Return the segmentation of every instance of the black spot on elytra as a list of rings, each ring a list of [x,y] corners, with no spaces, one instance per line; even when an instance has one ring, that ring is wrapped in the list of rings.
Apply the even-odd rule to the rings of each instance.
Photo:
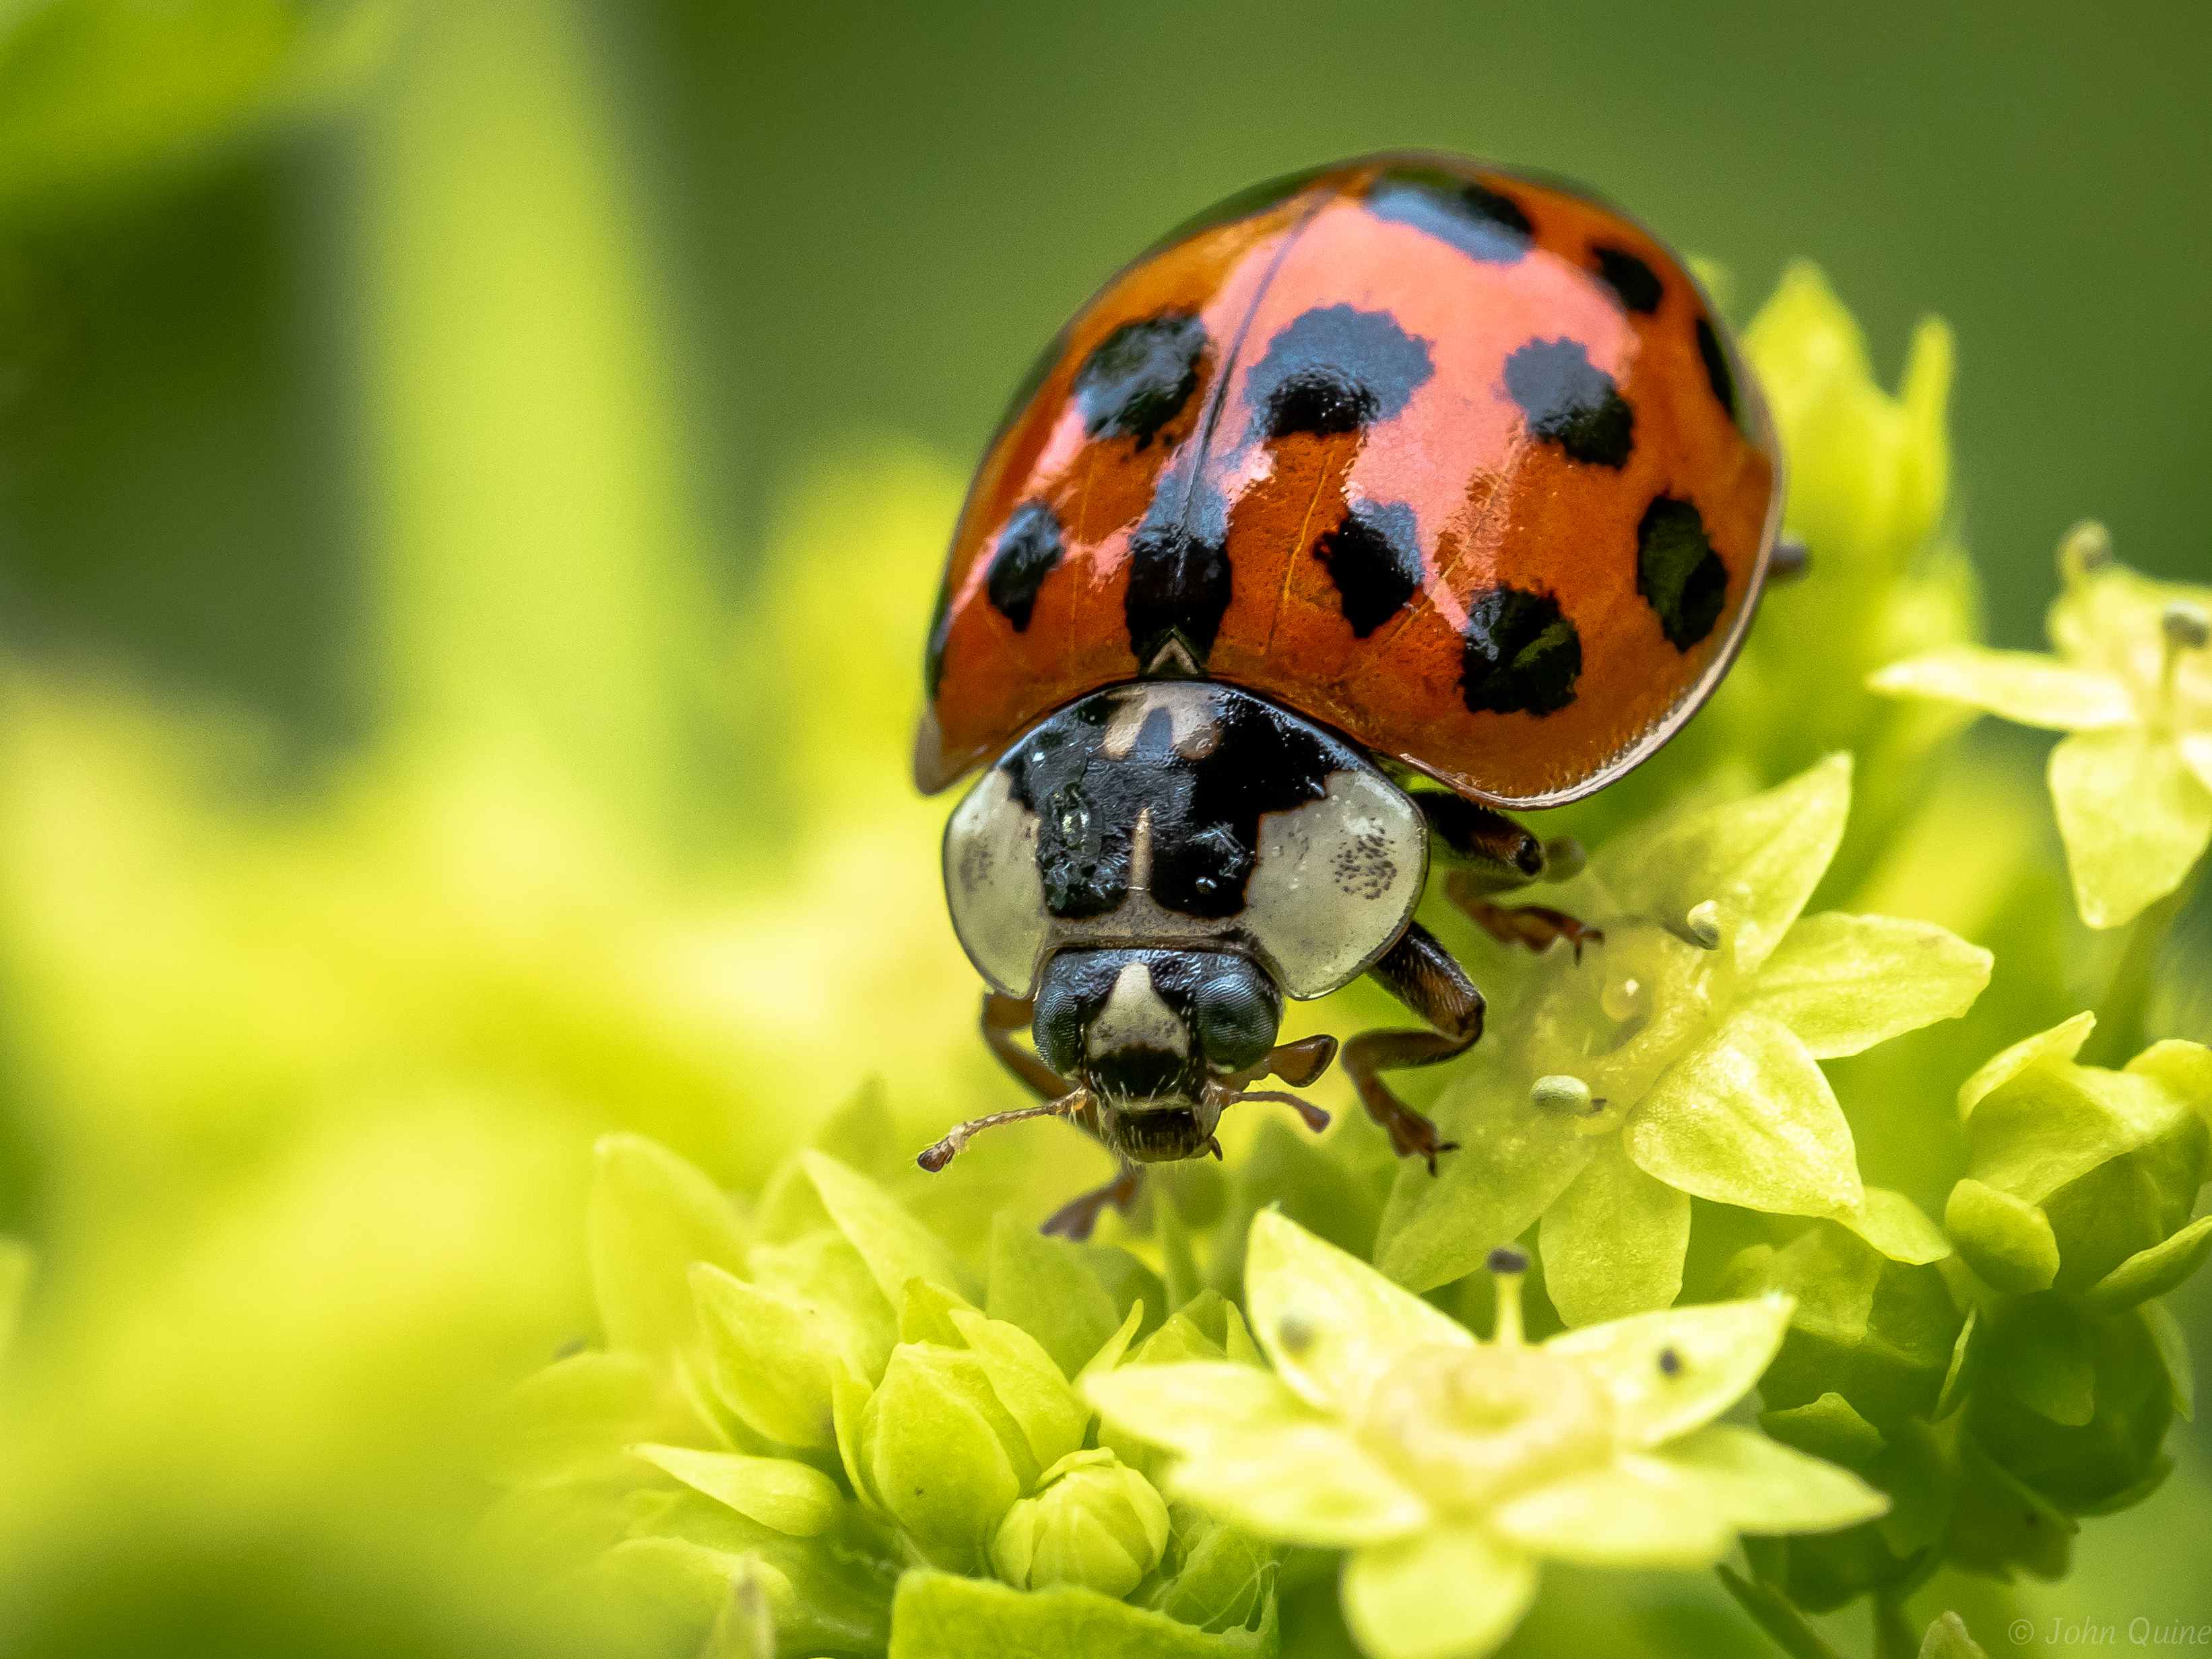
[[[1019,633],[1027,630],[1037,593],[1046,577],[1060,563],[1065,551],[1060,526],[1051,508],[1042,502],[1032,501],[1018,507],[1001,532],[986,577],[986,591],[990,602]]]
[[[1033,730],[1003,762],[1012,798],[1038,815],[1037,861],[1048,912],[1065,920],[1099,916],[1115,909],[1128,895],[1135,828],[1140,811],[1151,813],[1152,864],[1148,891],[1152,901],[1179,914],[1217,920],[1238,915],[1258,853],[1260,818],[1322,798],[1331,774],[1359,763],[1349,746],[1248,693],[1210,685],[1212,744],[1202,756],[1182,755],[1164,710],[1152,710],[1124,756],[1104,753],[1105,732],[1121,700],[1139,694],[1125,688],[1086,697]]]
[[[1407,503],[1352,505],[1339,526],[1316,540],[1315,555],[1327,568],[1339,592],[1342,611],[1357,637],[1365,639],[1400,611],[1419,590],[1424,571],[1413,509]]]
[[[1551,595],[1501,586],[1476,593],[1470,600],[1465,633],[1462,687],[1465,704],[1472,713],[1525,713],[1541,717],[1564,708],[1574,700],[1583,658],[1578,632]]]
[[[1732,422],[1739,422],[1739,404],[1735,376],[1727,349],[1710,319],[1700,315],[1695,325],[1697,347],[1714,394]]]
[[[1410,335],[1387,313],[1359,310],[1346,303],[1304,312],[1277,332],[1249,376],[1247,394],[1258,429],[1276,439],[1297,433],[1324,434],[1350,431],[1396,415],[1433,371],[1427,343]]]
[[[1653,607],[1667,640],[1679,650],[1686,652],[1709,636],[1725,607],[1728,569],[1711,546],[1698,508],[1690,502],[1661,495],[1648,507],[1638,528],[1637,592]]]
[[[1145,520],[1132,537],[1124,618],[1139,670],[1147,667],[1170,641],[1179,639],[1202,668],[1231,598],[1231,569],[1225,549],[1227,507],[1218,493],[1201,482],[1193,489],[1187,482],[1187,470],[1200,461],[1188,449],[1164,471]]]
[[[1133,436],[1141,448],[1182,410],[1199,385],[1199,367],[1208,341],[1200,319],[1188,313],[1167,313],[1153,318],[1122,324],[1092,349],[1074,378],[1074,394],[1090,436]]]
[[[1476,259],[1491,263],[1512,263],[1522,258],[1533,241],[1533,226],[1524,209],[1509,195],[1437,168],[1395,168],[1381,174],[1368,188],[1367,206],[1376,216],[1410,225],[1445,242]]]
[[[1622,249],[1600,246],[1593,249],[1600,276],[1628,312],[1649,315],[1656,310],[1664,294],[1662,282],[1648,264],[1638,257]]]
[[[1529,430],[1540,439],[1556,443],[1573,459],[1620,469],[1626,465],[1633,445],[1633,413],[1610,376],[1591,363],[1583,343],[1569,338],[1529,341],[1505,361],[1504,380],[1507,391],[1524,413]]]

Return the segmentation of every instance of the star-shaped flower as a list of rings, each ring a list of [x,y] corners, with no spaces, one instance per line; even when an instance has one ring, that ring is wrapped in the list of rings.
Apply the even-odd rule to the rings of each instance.
[[[1169,1491],[1257,1535],[1349,1553],[1340,1589],[1346,1620],[1364,1650],[1380,1659],[1433,1659],[1488,1653],[1511,1632],[1530,1604],[1544,1559],[1599,1566],[1703,1568],[1722,1559],[1738,1534],[1822,1531],[1881,1515],[1887,1501],[1852,1474],[1716,1419],[1750,1389],[1783,1339],[1792,1304],[1778,1296],[1641,1316],[1528,1344],[1520,1330],[1518,1252],[1498,1252],[1498,1328],[1487,1344],[1431,1305],[1271,1210],[1253,1220],[1245,1271],[1251,1324],[1274,1370],[1231,1363],[1141,1364],[1091,1376],[1085,1388],[1110,1425],[1173,1451]]]
[[[2021,724],[2069,732],[2051,752],[2048,776],[2081,914],[2093,928],[2122,926],[2178,887],[2212,841],[2212,587],[2157,581],[2114,562],[2103,526],[2087,523],[2069,534],[2059,553],[2065,588],[2047,617],[2052,654],[1952,646],[1894,663],[1872,677],[1875,690],[1959,702]]]
[[[1669,1305],[1680,1290],[1693,1196],[1765,1212],[1842,1219],[1894,1259],[1924,1262],[1947,1253],[1940,1234],[1903,1199],[1862,1187],[1850,1129],[1820,1064],[1966,1011],[1989,981],[1991,956],[1933,924],[1881,916],[1801,913],[1833,857],[1850,809],[1850,761],[1839,754],[1766,793],[1614,837],[1557,902],[1603,930],[1603,942],[1582,960],[1555,948],[1494,1024],[1498,1048],[1439,1108],[1447,1131],[1467,1149],[1435,1179],[1399,1177],[1378,1244],[1378,1264],[1401,1284],[1423,1291],[1473,1271],[1486,1251],[1542,1219],[1540,1250],[1548,1294],[1571,1324]]]

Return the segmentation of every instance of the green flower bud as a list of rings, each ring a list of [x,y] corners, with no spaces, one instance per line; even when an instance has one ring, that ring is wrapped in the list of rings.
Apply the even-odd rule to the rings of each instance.
[[[2155,1250],[2187,1225],[2199,1190],[2212,1173],[2212,1136],[2206,1125],[2208,1058],[2198,1044],[2160,1042],[2119,1072],[2079,1065],[2072,1059],[2091,1027],[2086,1015],[2008,1049],[1983,1067],[1960,1092],[1969,1146],[1968,1176],[1954,1188],[1944,1219],[1962,1257],[1993,1286],[2019,1294],[2051,1289],[2083,1296],[2145,1252]],[[2095,1298],[2108,1310],[2136,1292],[2154,1294],[2190,1264],[2153,1257],[2136,1264]]]
[[[1927,1574],[1952,1527],[1958,1484],[1957,1468],[1942,1436],[1918,1420],[1908,1419],[1896,1425],[1892,1435],[1869,1459],[1855,1465],[1856,1474],[1890,1498],[1890,1510],[1879,1519],[1832,1533],[1743,1540],[1747,1552],[1766,1580],[1782,1587],[1799,1607],[1809,1612],[1829,1612],[1871,1592],[1906,1589]]]
[[[868,1400],[860,1419],[858,1472],[869,1502],[902,1527],[930,1560],[956,1570],[970,1571],[979,1563],[1000,1522],[1041,1471],[1018,1422],[994,1391],[985,1365],[975,1354],[930,1343],[906,1343],[895,1349],[882,1382]]]
[[[1127,1595],[1161,1560],[1170,1533],[1166,1504],[1150,1482],[1105,1449],[1073,1452],[1044,1474],[1036,1493],[1012,1505],[990,1544],[991,1560],[1000,1577],[1020,1589],[1060,1584],[1075,1584],[1117,1599]]]
[[[1279,1548],[1187,1504],[1170,1505],[1170,1540],[1166,1570],[1146,1601],[1154,1609],[1204,1631],[1243,1630],[1273,1585],[1280,1554]]]
[[[1768,1432],[1817,1455],[1835,1457],[1856,1442],[1871,1454],[1904,1419],[1932,1415],[1964,1320],[1936,1265],[1892,1261],[1847,1227],[1826,1221],[1814,1224],[1778,1250],[1760,1247],[1744,1253],[1731,1267],[1726,1290],[1733,1297],[1778,1290],[1793,1297],[1796,1310],[1784,1343],[1760,1382]],[[1870,1431],[1870,1438],[1849,1428],[1854,1418]]]
[[[1994,1462],[2063,1512],[2087,1514],[2134,1501],[2166,1471],[2161,1446],[2173,1415],[2173,1388],[2166,1357],[2141,1307],[2110,1317],[2091,1315],[2058,1295],[2045,1294],[2004,1303],[1990,1317],[1986,1346],[1967,1407],[1968,1430]]]

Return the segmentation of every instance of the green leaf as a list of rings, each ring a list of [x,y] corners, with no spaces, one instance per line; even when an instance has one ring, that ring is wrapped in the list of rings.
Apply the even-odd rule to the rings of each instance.
[[[830,1394],[830,1367],[839,1358],[818,1346],[824,1334],[820,1321],[807,1309],[758,1288],[714,1266],[701,1264],[693,1273],[693,1285],[704,1328],[709,1378],[718,1396],[750,1427],[774,1443],[810,1449],[829,1449],[836,1443]]]
[[[1341,1588],[1344,1617],[1364,1651],[1377,1659],[1474,1659],[1493,1650],[1514,1631],[1534,1601],[1537,1580],[1536,1565],[1528,1557],[1470,1528],[1456,1527],[1358,1550],[1346,1565]]]
[[[828,1529],[844,1505],[836,1484],[810,1466],[791,1461],[647,1443],[630,1447],[633,1455],[659,1468],[687,1486],[754,1521],[791,1536],[812,1537]]]
[[[705,1175],[667,1149],[643,1137],[625,1133],[604,1136],[595,1148],[596,1166],[586,1212],[587,1254],[595,1298],[609,1346],[667,1360],[696,1344],[698,1328],[690,1282],[690,1267],[699,1261],[733,1271],[744,1261],[745,1233],[733,1204]]]
[[[1614,1137],[1608,1136],[1571,1185],[1544,1216],[1539,1237],[1546,1292],[1566,1324],[1578,1326],[1670,1306],[1680,1291],[1690,1231],[1691,1208],[1689,1196],[1648,1176],[1632,1164]]]
[[[2193,1274],[2212,1252],[2212,1215],[2206,1215],[2161,1242],[2128,1258],[2084,1293],[2083,1303],[2094,1311],[2112,1314],[2172,1290]]]
[[[924,1570],[902,1575],[893,1605],[889,1659],[1272,1659],[1278,1649],[1272,1598],[1263,1606],[1259,1628],[1207,1633],[1160,1613],[1069,1585],[1024,1593],[1002,1584]]]
[[[1787,1297],[1769,1296],[1753,1299],[1674,1309],[1588,1327],[1549,1339],[1545,1350],[1586,1367],[1612,1401],[1616,1436],[1624,1446],[1654,1447],[1711,1421],[1747,1394],[1781,1346],[1795,1306]]]
[[[1871,678],[1872,688],[1888,695],[1920,696],[1966,704],[2027,726],[2066,731],[2082,731],[2132,724],[2138,717],[2127,686],[2114,676],[2073,667],[2045,654],[1956,644],[1887,665]]]
[[[1086,1261],[1086,1248],[1045,1235],[1004,1212],[994,1218],[986,1311],[993,1317],[1020,1327],[1035,1336],[1066,1376],[1073,1377],[1115,1333],[1121,1319],[1111,1297]]]
[[[1613,1567],[1699,1568],[1712,1565],[1730,1550],[1735,1534],[1724,1514],[1707,1501],[1700,1484],[1656,1457],[1628,1453],[1611,1463],[1546,1483],[1501,1504],[1489,1518],[1502,1536],[1536,1555],[1582,1565]]]
[[[1425,1346],[1471,1346],[1474,1340],[1464,1328],[1358,1259],[1310,1234],[1277,1212],[1263,1211],[1253,1218],[1247,1247],[1247,1300],[1256,1339],[1286,1383],[1314,1405],[1356,1410],[1384,1372],[1405,1354]]]
[[[1416,1292],[1433,1289],[1479,1269],[1491,1249],[1522,1236],[1558,1199],[1595,1152],[1595,1138],[1577,1133],[1570,1121],[1534,1109],[1525,1091],[1504,1087],[1494,1077],[1480,1077],[1453,1087],[1437,1112],[1441,1127],[1463,1146],[1480,1146],[1480,1158],[1446,1158],[1433,1177],[1414,1160],[1400,1164],[1376,1238],[1376,1263],[1390,1279]]]
[[[1737,963],[1745,974],[1757,973],[1796,921],[1836,853],[1849,811],[1851,791],[1851,757],[1838,753],[1774,788],[1743,800],[1700,811],[1645,833],[1615,837],[1591,864],[1606,890],[1619,896],[1635,912],[1663,920],[1683,917],[1698,903],[1714,900],[1734,923]]]
[[[702,1425],[678,1409],[654,1365],[635,1352],[584,1352],[555,1363],[524,1379],[510,1395],[493,1447],[489,1473],[504,1485],[536,1486],[630,1478],[639,1474],[623,1449],[633,1440],[700,1431]]]
[[[2095,1026],[2095,1014],[2084,1011],[2052,1028],[2011,1045],[1979,1067],[1961,1086],[1957,1097],[1961,1121],[1969,1119],[1982,1101],[2019,1077],[2038,1068],[2073,1061]]]
[[[1824,1392],[1806,1405],[1762,1413],[1759,1419],[1761,1427],[1775,1439],[1816,1456],[1850,1467],[1862,1467],[1879,1455],[1887,1443],[1879,1429],[1862,1417],[1845,1397],[1832,1390]]]
[[[1946,1611],[1929,1624],[1918,1659],[1988,1659],[1984,1649],[1972,1639],[1959,1613]]]
[[[2049,780],[2081,915],[2090,927],[2108,928],[2124,925],[2179,886],[2212,840],[2212,791],[2188,769],[2172,743],[2137,727],[2070,736],[2055,746],[2049,759]]]
[[[2167,1382],[2169,1397],[2173,1411],[2185,1420],[2193,1420],[2194,1391],[2194,1367],[2187,1337],[2172,1314],[2160,1302],[2146,1302],[2136,1310],[2151,1341]]]
[[[1988,983],[1994,957],[1930,922],[1831,912],[1803,918],[1790,930],[1741,998],[1741,1009],[1776,1020],[1795,1032],[1817,1060],[1850,1056],[1905,1032],[1965,1013]]]
[[[907,1281],[918,1277],[946,1287],[972,1300],[975,1290],[966,1270],[947,1246],[872,1181],[821,1152],[810,1151],[801,1154],[802,1165],[836,1225],[860,1255],[889,1304],[899,1306]]]
[[[2050,1288],[2060,1267],[2060,1252],[2048,1218],[2039,1207],[1976,1180],[1964,1178],[1955,1184],[1946,1207],[1945,1225],[1963,1258],[1996,1289],[2025,1294]]]
[[[1653,1455],[1675,1472],[1690,1479],[1702,1494],[1700,1501],[1717,1509],[1739,1530],[1763,1534],[1832,1531],[1876,1518],[1889,1510],[1887,1498],[1853,1474],[1739,1426],[1715,1423],[1666,1445]]]
[[[1802,1042],[1784,1026],[1754,1015],[1739,1013],[1715,1036],[1671,1066],[1630,1117],[1623,1131],[1628,1156],[1646,1173],[1694,1196],[1765,1212],[1820,1216],[1849,1214],[1864,1203],[1850,1131],[1827,1080]]]
[[[1929,1420],[1940,1423],[1953,1414],[1964,1401],[1972,1382],[1979,1358],[1975,1340],[1979,1322],[1979,1309],[1969,1308],[1953,1346],[1952,1355]]]

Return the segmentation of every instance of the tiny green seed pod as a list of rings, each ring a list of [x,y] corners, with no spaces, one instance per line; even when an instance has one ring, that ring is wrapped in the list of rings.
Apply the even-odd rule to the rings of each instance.
[[[1160,1494],[1142,1474],[1121,1463],[1111,1450],[1096,1449],[1072,1453],[1044,1474],[1036,1493],[1013,1504],[997,1529],[990,1547],[991,1561],[1001,1579],[1022,1589],[1073,1583],[1117,1599],[1133,1590],[1162,1559],[1169,1535],[1169,1511]]]

